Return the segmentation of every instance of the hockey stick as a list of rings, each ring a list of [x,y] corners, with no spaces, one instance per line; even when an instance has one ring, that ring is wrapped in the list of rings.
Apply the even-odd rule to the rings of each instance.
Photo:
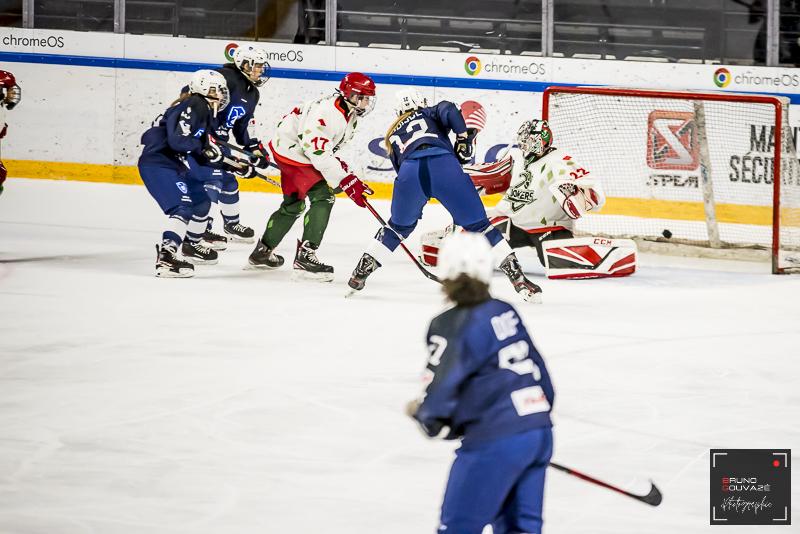
[[[549,466],[586,481],[617,492],[652,506],[658,506],[662,501],[662,494],[651,480],[651,488],[648,494],[644,495],[638,495],[621,489],[575,470],[553,462],[550,462]]]
[[[405,252],[423,274],[427,278],[436,282],[441,283],[441,282],[437,276],[426,269],[408,249],[403,242],[403,237],[398,234],[391,228],[377,211],[373,207],[365,197],[365,204],[367,208],[383,227],[395,233],[400,239],[400,245]]]
[[[235,150],[250,159],[259,157],[247,150],[219,139],[209,136],[212,142],[233,150]],[[260,172],[262,169],[254,167],[259,178],[274,186],[281,187],[280,183]],[[244,163],[251,165],[250,161],[235,159],[231,160],[240,163]],[[268,165],[275,168],[279,168],[274,163],[270,161]]]

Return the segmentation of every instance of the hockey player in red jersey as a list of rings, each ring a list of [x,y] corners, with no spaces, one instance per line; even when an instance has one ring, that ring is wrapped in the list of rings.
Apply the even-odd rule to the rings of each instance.
[[[0,141],[7,134],[7,125],[5,121],[5,116],[6,110],[11,110],[21,101],[21,88],[17,83],[13,74],[7,71],[0,70]],[[0,195],[3,191],[3,185],[7,176],[7,171],[1,159],[0,160]]]
[[[298,242],[293,268],[293,278],[308,279],[327,282],[333,281],[333,267],[320,261],[316,255],[326,229],[335,198],[333,188],[341,188],[359,207],[365,207],[364,195],[373,193],[349,168],[347,164],[336,155],[340,148],[352,139],[360,119],[371,111],[375,103],[375,85],[372,79],[363,74],[354,72],[343,77],[336,93],[297,106],[279,122],[270,146],[281,173],[281,185],[284,199],[278,210],[271,215],[263,235],[248,260],[252,268],[274,269],[283,265],[283,258],[273,252],[294,223],[306,209],[306,197],[310,202],[305,216],[302,240]]]

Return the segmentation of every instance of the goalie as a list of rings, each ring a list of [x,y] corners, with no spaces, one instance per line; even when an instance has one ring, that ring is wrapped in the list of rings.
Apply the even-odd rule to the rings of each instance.
[[[553,136],[546,120],[532,120],[523,123],[517,133],[518,148],[511,149],[503,160],[464,167],[477,188],[484,194],[505,193],[496,207],[489,211],[491,223],[506,237],[512,248],[534,247],[548,277],[554,279],[576,279],[627,276],[635,271],[637,260],[636,244],[631,240],[594,237],[573,237],[575,221],[589,212],[599,210],[605,204],[605,196],[600,182],[568,154],[552,146]],[[427,233],[422,236],[423,263],[430,266],[437,265],[439,242],[455,228],[451,226],[446,229]]]

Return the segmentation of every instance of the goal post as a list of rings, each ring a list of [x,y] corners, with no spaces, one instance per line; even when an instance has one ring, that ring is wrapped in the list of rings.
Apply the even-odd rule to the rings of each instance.
[[[796,138],[788,122],[789,100],[783,97],[756,94],[616,88],[550,86],[543,94],[543,117],[549,121],[556,146],[569,152],[603,183],[608,201],[601,212],[579,219],[576,230],[580,232],[634,238],[642,242],[665,243],[691,250],[716,250],[731,258],[749,249],[771,257],[774,274],[800,270],[800,164],[797,159]]]

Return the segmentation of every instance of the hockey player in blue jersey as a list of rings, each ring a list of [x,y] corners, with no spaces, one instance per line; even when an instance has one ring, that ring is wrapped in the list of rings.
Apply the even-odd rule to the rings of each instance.
[[[447,238],[439,259],[444,293],[454,306],[433,319],[427,333],[429,356],[426,372],[427,387],[421,399],[408,403],[407,413],[416,420],[427,436],[463,440],[450,471],[442,506],[439,532],[443,534],[480,534],[486,525],[492,524],[494,534],[541,534],[545,472],[552,454],[552,435],[550,414],[554,400],[554,390],[544,363],[515,309],[508,303],[492,298],[489,293],[493,264],[489,244],[481,234],[463,232]]]
[[[380,229],[372,244],[359,260],[348,283],[353,292],[362,290],[369,275],[374,272],[415,228],[425,206],[432,197],[438,199],[453,217],[454,221],[466,231],[483,233],[493,247],[495,265],[505,273],[518,293],[527,301],[540,302],[542,289],[526,278],[515,255],[501,233],[490,225],[485,209],[471,180],[463,171],[460,165],[471,162],[474,150],[473,135],[469,134],[460,110],[452,102],[444,101],[429,107],[426,100],[418,90],[408,89],[397,93],[397,118],[386,134],[385,142],[390,159],[397,174],[393,190],[389,228]],[[457,135],[454,147],[448,137],[451,131]]]
[[[268,152],[260,140],[250,135],[249,127],[260,98],[259,89],[269,80],[270,66],[267,60],[267,53],[261,48],[251,45],[241,45],[234,51],[233,62],[214,69],[224,76],[229,91],[230,103],[225,110],[216,117],[213,135],[218,139],[228,142],[232,136],[238,145],[257,156],[251,163],[256,167],[266,169],[269,165]],[[212,204],[216,204],[218,199],[223,221],[224,234],[230,240],[248,243],[254,242],[254,229],[240,224],[239,189],[236,177],[232,172],[224,171],[218,192],[214,187],[206,187]],[[208,231],[204,236],[204,240],[216,248],[223,248],[224,240],[212,230],[210,217]],[[256,174],[249,168],[244,169],[252,172],[244,177],[251,177]]]
[[[208,201],[202,183],[190,178],[187,158],[192,158],[206,165],[215,165],[223,161],[224,152],[218,145],[208,142],[208,133],[214,124],[213,120],[215,115],[225,109],[228,103],[227,84],[220,73],[209,70],[200,70],[193,74],[189,87],[189,95],[176,101],[142,136],[141,143],[145,145],[138,162],[139,173],[148,191],[156,200],[169,221],[157,253],[156,275],[163,277],[193,277],[194,266],[177,256],[179,246],[184,256],[196,263],[215,263],[217,256],[216,252],[199,244],[191,245],[183,240],[192,216],[193,204]]]

